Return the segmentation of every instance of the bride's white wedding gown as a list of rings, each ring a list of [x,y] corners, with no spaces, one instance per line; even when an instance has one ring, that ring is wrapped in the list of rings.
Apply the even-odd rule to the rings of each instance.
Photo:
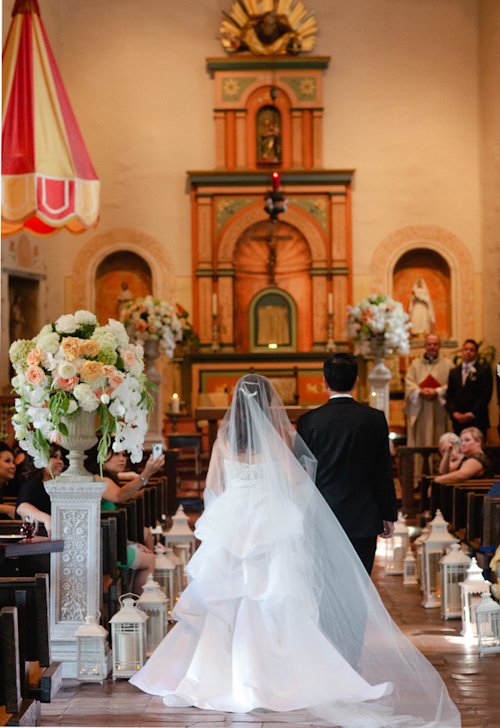
[[[273,510],[269,506],[269,480],[262,471],[263,464],[224,461],[225,489],[197,521],[195,535],[203,542],[187,566],[189,583],[176,605],[174,615],[178,622],[131,682],[148,693],[165,696],[167,705],[191,704],[200,708],[241,713],[261,708],[277,711],[288,711],[339,701],[350,703],[377,699],[391,692],[392,686],[387,682],[372,686],[348,663],[325,636],[318,626],[318,606],[310,590],[307,571],[300,549],[293,547],[303,535],[304,514],[291,499],[283,504],[278,522],[270,522]],[[288,540],[290,549],[282,549]]]

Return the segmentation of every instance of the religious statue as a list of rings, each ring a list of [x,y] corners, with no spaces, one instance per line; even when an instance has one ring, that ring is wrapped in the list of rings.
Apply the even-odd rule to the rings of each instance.
[[[23,315],[21,306],[23,298],[21,294],[16,294],[10,309],[9,325],[10,331],[10,341],[11,343],[20,339],[24,338],[25,332],[26,320]]]
[[[257,162],[272,163],[281,163],[281,116],[278,110],[273,107],[264,107],[259,112],[257,122],[257,135],[258,139],[257,152]]]
[[[124,280],[121,284],[122,289],[117,297],[117,308],[116,306],[117,316],[118,320],[121,320],[127,303],[133,300],[134,296],[130,290],[127,283]]]
[[[296,8],[290,2],[285,11],[277,12],[280,4],[275,0],[273,9],[269,9],[269,1],[266,5],[266,11],[255,14],[256,4],[249,0],[234,3],[229,14],[225,13],[219,31],[221,35],[221,42],[225,50],[230,53],[249,51],[255,55],[273,55],[296,54],[300,52],[309,51],[314,47],[317,29],[316,20],[302,5],[302,12],[298,17]]]
[[[432,300],[426,283],[423,278],[418,278],[412,288],[409,306],[409,313],[412,324],[411,335],[416,337],[425,336],[433,331],[436,322]]]

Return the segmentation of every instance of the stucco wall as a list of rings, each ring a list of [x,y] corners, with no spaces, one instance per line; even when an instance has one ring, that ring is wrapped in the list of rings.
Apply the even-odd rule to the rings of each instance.
[[[320,31],[314,53],[333,57],[325,76],[324,167],[355,168],[353,206],[354,297],[367,291],[369,266],[376,247],[392,232],[407,225],[435,225],[451,232],[470,249],[478,275],[482,270],[481,193],[486,194],[480,179],[480,110],[489,148],[498,142],[498,122],[497,102],[479,103],[478,39],[490,47],[480,58],[493,57],[494,39],[487,15],[498,17],[498,0],[449,0],[309,0],[306,5],[315,11]],[[185,185],[185,170],[214,168],[213,84],[205,69],[205,57],[224,54],[216,37],[222,9],[229,10],[231,0],[84,0],[40,0],[41,12],[78,122],[102,184],[102,213],[98,231],[77,237],[63,233],[42,242],[47,257],[50,294],[48,316],[59,316],[64,304],[63,278],[71,274],[74,259],[82,245],[94,236],[119,227],[145,231],[168,249],[176,277],[176,300],[191,309],[190,204]],[[494,220],[485,228],[491,257],[499,264],[494,248]],[[4,38],[10,22],[11,0],[3,6]],[[495,78],[491,69],[481,76],[484,88]],[[485,150],[482,146],[483,172],[486,180]],[[494,67],[498,59],[486,61],[489,69]]]

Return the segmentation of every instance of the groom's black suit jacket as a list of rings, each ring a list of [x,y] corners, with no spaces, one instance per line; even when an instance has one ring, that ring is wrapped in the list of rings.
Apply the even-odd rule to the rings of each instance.
[[[476,426],[485,434],[489,426],[488,406],[492,395],[493,385],[491,368],[489,364],[483,363],[476,363],[474,367],[476,371],[469,374],[463,386],[461,364],[450,371],[447,392],[447,409],[451,418],[454,412],[471,412],[476,416],[474,420],[464,424],[452,420],[454,430],[458,435],[465,427]]]
[[[374,537],[383,531],[383,520],[393,521],[397,520],[397,507],[388,437],[388,426],[383,412],[358,403],[352,398],[339,398],[331,399],[324,405],[300,417],[297,430],[318,460],[316,485],[335,514],[350,538]]]

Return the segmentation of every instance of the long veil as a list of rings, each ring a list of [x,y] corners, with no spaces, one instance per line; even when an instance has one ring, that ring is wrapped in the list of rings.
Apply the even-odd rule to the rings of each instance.
[[[250,556],[244,568],[245,583],[255,599],[269,607],[273,619],[255,625],[268,636],[269,650],[256,656],[256,640],[250,635],[241,649],[248,651],[248,660],[278,676],[270,688],[276,696],[286,692],[286,682],[295,676],[300,684],[297,699],[309,712],[333,725],[350,728],[460,728],[460,716],[436,670],[402,633],[391,618],[339,522],[314,484],[315,458],[290,423],[277,392],[267,379],[251,373],[237,383],[231,405],[220,426],[207,477],[206,509],[196,528],[202,541],[225,498],[221,498],[232,479],[244,486],[244,471],[259,479],[258,494],[253,495],[243,516],[240,512],[236,523],[228,510],[224,526],[217,520],[221,545],[233,556],[222,568],[227,569],[227,592],[213,596],[210,608],[224,615],[224,603],[234,602],[230,576],[245,557]],[[324,695],[334,694],[340,673],[329,675],[329,663],[304,677],[304,665],[314,647],[304,626],[312,622],[318,627],[321,639],[327,640],[349,664],[348,672],[363,679],[369,685],[361,699],[359,692],[350,699],[332,700]],[[182,603],[176,608],[182,620]],[[275,720],[284,720],[277,712]]]

